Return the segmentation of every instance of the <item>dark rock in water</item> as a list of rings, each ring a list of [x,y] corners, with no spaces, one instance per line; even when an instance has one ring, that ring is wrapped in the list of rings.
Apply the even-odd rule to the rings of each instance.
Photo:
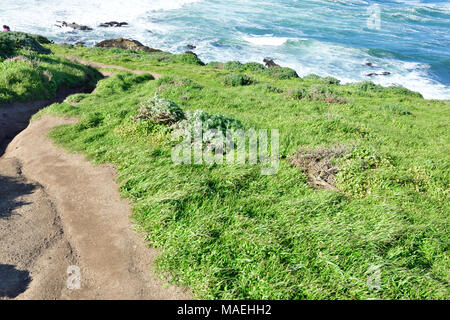
[[[120,27],[128,25],[128,23],[126,22],[119,22],[115,21],[112,21],[108,22],[102,23],[98,26],[101,27]]]
[[[373,63],[369,62],[368,62],[364,64],[367,66],[372,67],[375,65]]]
[[[280,67],[279,65],[275,63],[272,59],[265,58],[263,61],[265,63],[266,67],[270,68],[275,67]]]
[[[151,52],[149,53],[156,52],[162,52],[161,50],[155,49],[145,46],[141,43],[138,41],[130,39],[119,38],[117,39],[113,39],[101,41],[101,42],[95,45],[96,47],[109,48],[117,48],[127,50],[140,51]]]
[[[185,54],[190,54],[196,56],[194,57],[198,57],[197,54],[193,53],[195,52],[190,51],[186,51]]]
[[[196,46],[191,44],[188,44],[186,47],[191,50],[196,49]]]
[[[380,73],[370,73],[365,76],[367,76],[371,77],[376,76],[384,76],[392,74],[389,72],[385,72],[387,71]]]
[[[77,41],[75,44],[75,46],[84,46],[85,43],[82,41]]]
[[[68,27],[77,30],[85,31],[89,31],[93,30],[93,29],[85,25],[80,25],[74,22],[70,23],[68,23],[65,21],[58,21],[56,22],[60,24],[55,26],[62,27]]]

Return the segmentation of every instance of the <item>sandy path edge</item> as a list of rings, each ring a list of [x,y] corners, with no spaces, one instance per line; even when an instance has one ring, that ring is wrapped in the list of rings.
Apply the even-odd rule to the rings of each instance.
[[[83,155],[70,154],[52,144],[46,135],[55,126],[75,123],[76,119],[65,119],[46,115],[35,121],[13,139],[1,160],[13,160],[21,163],[20,174],[29,180],[37,182],[43,189],[50,200],[60,219],[65,239],[75,253],[76,260],[73,256],[57,260],[62,265],[55,269],[57,273],[65,272],[71,263],[76,263],[81,270],[81,288],[77,290],[69,290],[64,287],[61,292],[56,292],[55,299],[187,299],[192,298],[187,290],[164,284],[151,273],[152,264],[159,251],[146,247],[142,239],[134,230],[129,218],[131,211],[126,199],[121,199],[115,179],[115,171],[110,165],[94,166],[85,160]],[[17,297],[19,299],[39,299],[43,297],[49,298],[47,288],[40,288],[41,284],[48,283],[48,279],[33,278],[27,291]],[[68,275],[52,274],[59,282],[63,279],[67,279]]]

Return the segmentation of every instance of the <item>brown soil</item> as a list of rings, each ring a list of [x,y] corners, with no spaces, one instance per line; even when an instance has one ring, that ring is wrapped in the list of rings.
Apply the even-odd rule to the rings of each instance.
[[[333,159],[340,157],[349,151],[348,147],[340,146],[336,146],[329,148],[322,148],[312,149],[302,148],[290,159],[292,164],[293,165],[301,169],[308,177],[308,183],[316,189],[337,190],[335,177],[338,172],[338,166],[333,163]]]

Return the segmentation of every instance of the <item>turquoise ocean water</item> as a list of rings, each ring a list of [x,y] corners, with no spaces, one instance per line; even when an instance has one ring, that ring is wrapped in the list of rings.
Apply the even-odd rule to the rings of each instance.
[[[396,1],[392,0],[376,1],[352,0],[252,0],[230,0],[226,1],[206,0],[126,0],[111,0],[107,1],[87,0],[70,1],[66,0],[17,0],[3,3],[0,9],[0,25],[7,24],[16,30],[43,34],[58,42],[69,42],[83,41],[89,46],[107,38],[126,37],[138,40],[149,46],[173,52],[184,52],[187,44],[197,45],[195,51],[204,62],[233,60],[261,62],[263,58],[270,57],[280,64],[296,69],[301,76],[311,73],[334,76],[345,82],[368,80],[384,85],[400,85],[422,93],[426,98],[441,99],[450,99],[450,1]],[[57,19],[93,26],[93,31],[85,32],[59,28],[54,25]],[[95,28],[99,23],[113,20],[130,22],[127,28]],[[380,73],[384,71],[392,73],[387,76],[367,77],[368,73]],[[366,66],[367,62],[373,63],[372,67]]]

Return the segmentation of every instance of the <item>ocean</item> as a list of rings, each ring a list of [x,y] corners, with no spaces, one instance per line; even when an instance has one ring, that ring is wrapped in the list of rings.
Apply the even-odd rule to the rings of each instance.
[[[312,73],[339,78],[343,83],[367,80],[383,85],[400,85],[420,93],[427,99],[450,99],[450,1],[415,1],[386,0],[380,1],[348,0],[229,0],[225,1],[209,0],[157,0],[153,1],[135,0],[80,0],[76,1],[60,0],[16,0],[3,2],[0,8],[0,25],[7,24],[14,30],[42,34],[58,43],[83,41],[87,45],[94,45],[101,40],[122,37],[136,39],[148,46],[176,53],[184,52],[188,43],[198,47],[194,50],[204,62],[238,60],[242,62],[256,61],[261,63],[264,57],[271,57],[279,64],[293,68],[302,76]],[[94,27],[93,31],[78,31],[54,26],[58,19]],[[129,22],[129,26],[120,28],[97,28],[100,23],[113,20]],[[390,74],[370,77],[366,74],[390,72]]]

